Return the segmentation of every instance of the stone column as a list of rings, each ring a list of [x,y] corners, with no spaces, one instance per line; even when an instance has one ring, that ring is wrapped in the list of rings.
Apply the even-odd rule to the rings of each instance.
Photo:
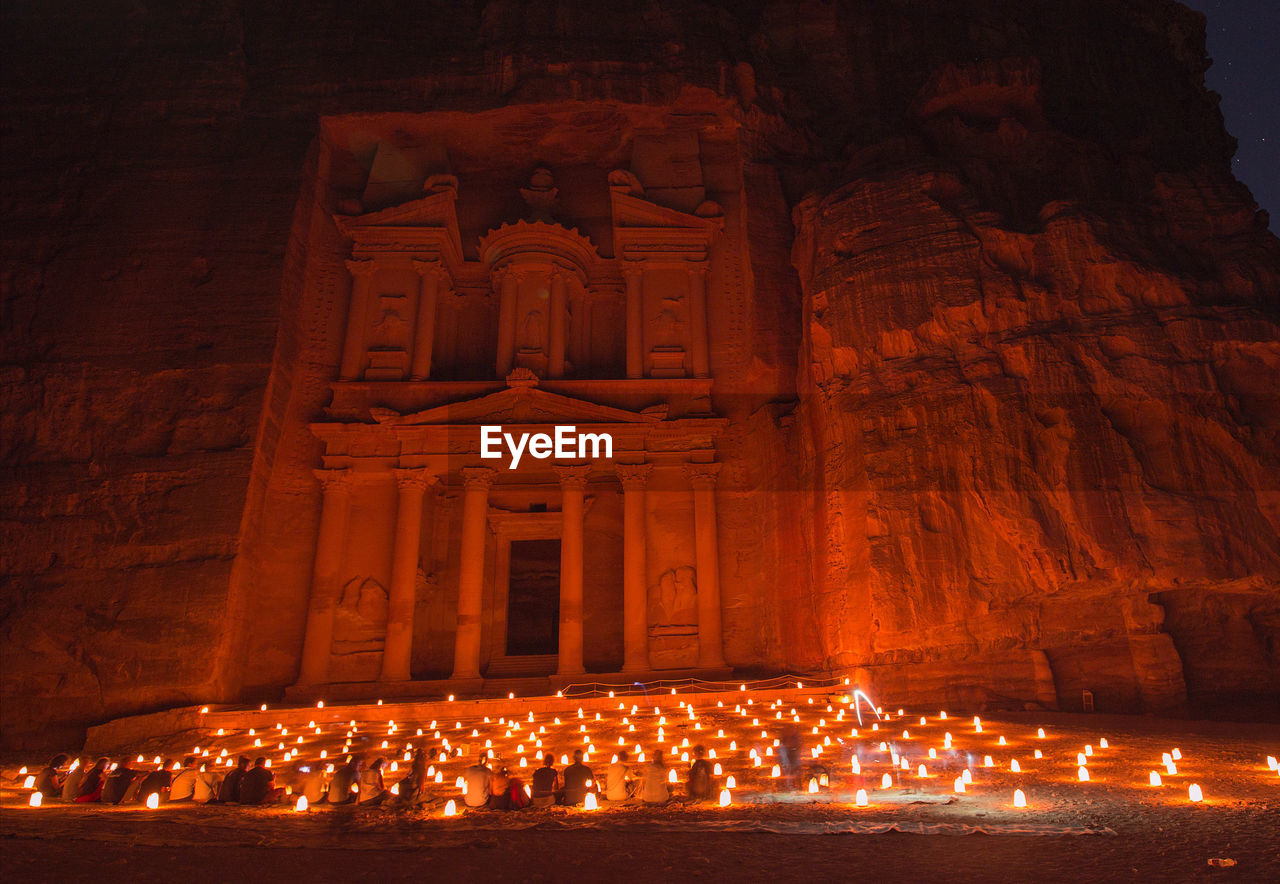
[[[498,330],[496,364],[496,371],[499,378],[505,378],[512,369],[514,358],[518,288],[519,277],[512,268],[508,267],[495,274],[500,290],[499,326]]]
[[[352,286],[339,374],[342,380],[355,380],[359,378],[366,349],[366,337],[371,281],[375,268],[374,260],[360,260],[347,260],[346,265],[352,277]]]
[[[574,349],[577,362],[583,369],[589,369],[591,364],[591,309],[592,291],[581,284],[578,288],[578,296],[573,314],[571,327],[574,333],[575,343]]]
[[[398,501],[386,633],[380,681],[400,681],[409,679],[415,605],[415,583],[418,566],[424,492],[432,477],[423,469],[397,469],[393,471],[398,489]]]
[[[314,561],[310,600],[303,645],[299,679],[300,685],[319,685],[327,682],[335,612],[340,593],[340,573],[345,543],[351,482],[350,470],[342,469],[319,469],[314,472],[322,487],[322,505]]]
[[[554,466],[562,489],[562,518],[559,629],[558,642],[559,657],[557,676],[577,675],[585,672],[583,651],[584,511],[584,492],[590,470],[590,465]]]
[[[643,378],[643,271],[640,266],[624,266],[623,272],[626,283],[626,370],[628,378]]]
[[[485,537],[489,490],[496,477],[496,471],[488,468],[464,468],[462,472],[464,485],[457,622],[453,679],[475,679],[480,677],[479,669],[481,642],[482,596],[485,552]]]
[[[624,490],[624,558],[623,569],[624,655],[623,672],[647,671],[649,667],[648,653],[645,520],[646,516],[646,485],[653,468],[653,464],[617,464],[615,468]]]
[[[707,267],[701,264],[688,268],[690,301],[690,329],[693,371],[694,377],[703,378],[710,377],[706,287],[708,276]]]
[[[439,261],[413,260],[413,266],[419,277],[419,292],[410,376],[410,380],[427,380],[430,376],[435,336],[437,307],[441,283],[444,279],[444,271]]]
[[[548,335],[548,377],[558,378],[564,375],[567,315],[566,280],[563,272],[556,272],[551,275]]]
[[[716,480],[721,463],[693,463],[686,465],[686,472],[693,490],[697,579],[697,596],[699,651],[699,667],[707,669],[724,668],[723,642],[718,563],[717,521],[715,495]]]

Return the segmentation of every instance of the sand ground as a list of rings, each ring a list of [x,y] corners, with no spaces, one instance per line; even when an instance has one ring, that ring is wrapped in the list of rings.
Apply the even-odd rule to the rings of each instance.
[[[1098,781],[1081,785],[1055,769],[985,779],[981,788],[963,796],[948,795],[944,778],[874,794],[871,808],[853,808],[850,783],[835,776],[832,789],[819,795],[778,793],[741,796],[732,807],[611,808],[593,813],[559,808],[515,813],[471,813],[445,820],[438,811],[326,806],[301,815],[285,808],[163,806],[160,810],[54,805],[25,808],[21,792],[7,789],[0,800],[0,875],[11,881],[107,881],[382,880],[631,881],[721,880],[896,881],[1181,881],[1185,880],[1280,881],[1280,778],[1265,765],[1265,755],[1280,753],[1280,727],[1111,716],[1003,716],[987,725],[1014,734],[1043,723],[1065,742],[1110,738],[1111,755],[1092,764]],[[1178,775],[1157,790],[1142,782],[1153,760],[1176,744],[1185,756]],[[1031,807],[1014,809],[1007,794],[1013,781],[1024,787]],[[1186,799],[1187,783],[1202,783],[1207,801],[1194,805]],[[891,823],[904,830],[860,835],[850,830],[880,830]]]

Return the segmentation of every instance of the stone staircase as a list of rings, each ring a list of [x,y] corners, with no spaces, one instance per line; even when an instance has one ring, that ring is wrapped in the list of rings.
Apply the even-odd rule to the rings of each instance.
[[[555,673],[558,665],[558,655],[523,656],[513,656],[497,658],[490,661],[485,674],[486,689],[493,681],[511,679],[544,678]]]

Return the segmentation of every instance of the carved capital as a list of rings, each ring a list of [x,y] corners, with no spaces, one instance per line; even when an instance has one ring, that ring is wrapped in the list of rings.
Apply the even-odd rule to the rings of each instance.
[[[371,259],[353,259],[345,261],[346,266],[350,274],[355,278],[371,276],[377,268],[375,260]]]
[[[396,468],[392,470],[398,488],[401,493],[408,491],[424,492],[431,485],[437,481],[436,477],[424,468]]]
[[[491,278],[494,285],[500,287],[508,283],[515,285],[523,278],[528,271],[510,264],[505,264],[491,271]]]
[[[621,272],[629,284],[633,281],[638,282],[642,277],[644,273],[644,268],[642,264],[638,262],[624,262],[621,268]]]
[[[689,463],[684,466],[685,475],[693,488],[697,490],[714,489],[722,464],[715,462],[711,463]]]
[[[580,465],[556,465],[552,467],[557,475],[562,489],[582,490],[587,484],[591,468],[587,463]]]
[[[708,273],[708,266],[704,263],[689,263],[685,268],[686,272],[693,281],[698,282],[705,280]]]
[[[475,490],[488,490],[496,479],[497,473],[494,469],[482,467],[468,467],[461,470],[463,481],[464,489],[468,491]]]
[[[352,470],[345,468],[328,469],[323,468],[313,470],[313,473],[321,485],[322,491],[326,496],[337,493],[347,493],[350,489],[353,481]]]
[[[615,465],[615,471],[625,491],[644,490],[648,480],[654,468],[653,464],[646,463],[634,464],[625,464],[619,463]]]
[[[412,267],[419,277],[426,277],[429,275],[435,275],[439,281],[447,278],[447,273],[440,259],[436,258],[430,259],[415,259],[411,260]]]

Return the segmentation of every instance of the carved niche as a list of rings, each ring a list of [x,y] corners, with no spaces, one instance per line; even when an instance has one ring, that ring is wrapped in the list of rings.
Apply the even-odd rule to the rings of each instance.
[[[698,660],[697,591],[695,570],[691,567],[682,566],[665,571],[656,583],[648,588],[649,657],[652,668],[660,670],[697,667]]]

